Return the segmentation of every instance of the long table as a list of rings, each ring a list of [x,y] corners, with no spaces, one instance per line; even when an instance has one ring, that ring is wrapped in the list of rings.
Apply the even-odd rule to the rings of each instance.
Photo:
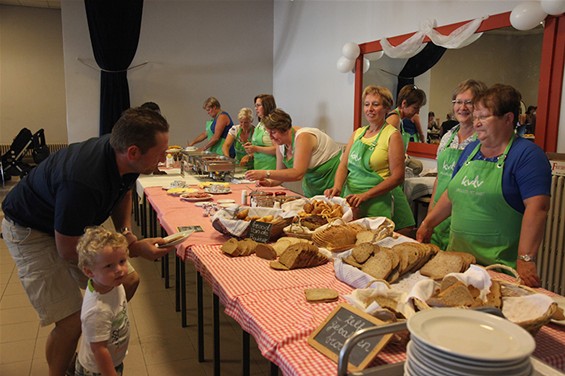
[[[202,278],[211,286],[215,296],[215,316],[218,302],[225,306],[225,313],[235,319],[246,333],[253,335],[263,356],[278,366],[286,375],[325,375],[337,373],[337,365],[308,345],[306,340],[309,335],[339,303],[312,304],[305,302],[303,290],[310,287],[332,287],[342,295],[351,292],[352,288],[336,279],[331,263],[315,268],[286,271],[276,271],[269,268],[268,262],[255,256],[232,258],[221,253],[220,246],[227,238],[214,230],[209,219],[201,216],[203,210],[169,195],[159,187],[149,187],[144,189],[144,194],[156,214],[158,220],[167,233],[174,233],[181,225],[200,225],[205,232],[193,234],[177,248],[177,260],[182,267],[186,261],[192,262],[198,273],[198,278]],[[536,347],[535,356],[554,367],[565,370],[565,327],[550,324],[543,327],[536,336]],[[400,344],[389,344],[381,351],[375,364],[388,364],[405,360],[405,347]],[[251,187],[232,185],[232,193],[218,197],[239,200],[241,191]],[[501,274],[496,275],[501,278],[511,278]],[[539,289],[541,293],[552,294],[547,291]],[[184,288],[184,281],[178,281],[180,285]],[[215,346],[215,358],[219,355]],[[220,338],[215,331],[214,338]],[[282,190],[278,187],[272,190]],[[180,293],[185,296],[184,290]]]

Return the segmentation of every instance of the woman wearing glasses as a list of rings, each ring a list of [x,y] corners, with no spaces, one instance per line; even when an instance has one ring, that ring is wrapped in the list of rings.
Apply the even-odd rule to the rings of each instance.
[[[469,79],[458,84],[452,95],[453,112],[459,124],[447,131],[441,140],[437,152],[437,164],[438,174],[435,180],[432,195],[432,201],[429,208],[430,211],[446,189],[448,184],[451,179],[455,165],[461,154],[467,145],[476,139],[473,127],[472,113],[473,111],[473,102],[476,97],[487,89],[486,85],[480,81]],[[431,242],[437,245],[442,249],[446,249],[448,244],[451,219],[447,219],[435,227],[434,232],[431,238]]]
[[[246,178],[258,181],[259,185],[266,186],[275,186],[285,182],[302,180],[302,188],[305,196],[310,197],[323,194],[324,190],[333,186],[335,174],[340,162],[341,148],[336,142],[323,132],[315,128],[307,128],[293,127],[290,115],[280,109],[276,109],[262,120],[273,142],[277,145],[276,154],[277,161],[276,170],[251,170],[246,173]]]
[[[253,158],[253,168],[256,170],[272,170],[276,168],[275,146],[274,146],[264,125],[264,118],[268,116],[276,107],[275,99],[272,95],[266,94],[259,94],[254,99],[254,103],[256,112],[259,122],[254,131],[251,141],[244,144],[245,150],[249,156],[243,159],[243,163],[247,163],[247,158]]]
[[[406,151],[410,141],[420,142],[420,137],[423,141],[423,133],[419,122],[414,124],[415,130],[413,134],[412,134],[405,129],[403,125],[403,119],[413,119],[417,114],[418,116],[421,106],[426,105],[426,96],[425,92],[414,85],[406,85],[399,91],[397,101],[397,108],[387,114],[386,117],[387,122],[392,125],[401,132],[402,139],[404,147],[404,151]]]
[[[223,111],[219,102],[215,97],[208,97],[203,104],[203,108],[212,119],[206,122],[206,129],[192,141],[188,143],[188,146],[193,146],[207,139],[206,145],[201,149],[205,151],[208,150],[211,152],[222,155],[222,146],[227,136],[230,129],[233,125],[233,121],[227,112]],[[231,157],[235,157],[235,151],[232,146],[229,153]]]
[[[393,101],[391,92],[387,88],[373,85],[364,88],[362,99],[365,118],[369,124],[356,130],[350,138],[338,169],[333,187],[324,192],[327,197],[344,196],[354,211],[356,218],[382,216],[392,219],[395,223],[397,230],[414,226],[414,218],[405,196],[399,186],[403,183],[405,170],[404,161],[404,154],[401,135],[395,127],[387,123],[385,117],[392,106]]]
[[[250,141],[252,137],[254,129],[252,122],[253,120],[253,111],[249,108],[241,108],[238,115],[239,124],[235,125],[230,129],[222,148],[223,154],[228,157],[231,156],[229,152],[232,147],[235,149],[235,159],[237,163],[246,168],[252,168],[252,162],[245,150],[244,144]]]
[[[536,269],[536,255],[542,239],[550,199],[551,167],[543,151],[532,142],[515,136],[515,132],[520,106],[521,94],[509,85],[496,84],[474,99],[473,124],[478,139],[466,147],[456,165],[452,179],[431,212],[426,216],[417,233],[417,241],[429,241],[434,228],[451,214],[451,231],[447,250],[464,251],[473,254],[481,265],[502,264],[515,268],[526,285],[538,287],[540,282]]]

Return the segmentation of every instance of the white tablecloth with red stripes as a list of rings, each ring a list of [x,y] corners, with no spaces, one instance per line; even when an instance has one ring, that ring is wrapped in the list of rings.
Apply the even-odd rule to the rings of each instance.
[[[193,262],[196,268],[211,286],[225,308],[225,312],[236,320],[245,331],[253,335],[263,356],[278,365],[285,375],[328,375],[337,373],[337,364],[307,344],[307,338],[326,318],[339,302],[315,304],[307,302],[304,297],[304,289],[308,288],[323,287],[334,288],[342,295],[349,293],[353,289],[335,278],[333,267],[331,263],[316,268],[279,271],[271,269],[268,265],[269,261],[254,256],[232,258],[222,253],[218,244],[217,245],[192,246],[186,253],[187,258]],[[536,350],[533,355],[556,368],[565,370],[565,327],[551,324],[543,327],[536,336]],[[379,354],[374,364],[389,364],[405,360],[405,347],[398,343],[390,343]],[[496,274],[500,278],[511,278],[504,275]],[[544,294],[549,292],[540,289]]]

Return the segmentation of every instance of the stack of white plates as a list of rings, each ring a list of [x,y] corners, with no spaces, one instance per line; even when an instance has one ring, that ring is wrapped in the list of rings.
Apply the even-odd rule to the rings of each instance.
[[[535,343],[531,335],[521,327],[505,319],[482,312],[455,308],[438,308],[420,312],[409,319],[407,325],[411,335],[411,340],[408,345],[405,367],[405,375],[412,376],[486,376],[490,375],[527,376],[534,375],[530,357],[535,348]]]

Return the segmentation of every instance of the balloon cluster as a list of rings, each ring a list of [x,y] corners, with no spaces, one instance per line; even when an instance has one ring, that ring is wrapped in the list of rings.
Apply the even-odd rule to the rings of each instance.
[[[534,28],[544,20],[548,14],[557,16],[565,12],[565,0],[541,0],[539,1],[527,1],[516,6],[512,11],[510,17],[511,24],[515,29],[522,30],[529,30]]]
[[[358,45],[352,42],[347,42],[342,48],[342,56],[338,59],[337,63],[337,67],[338,71],[342,73],[346,73],[350,71],[354,71],[355,66],[355,62],[360,53],[360,49]],[[366,58],[364,58],[363,63],[363,71],[364,73],[368,71],[370,64],[369,60]]]

